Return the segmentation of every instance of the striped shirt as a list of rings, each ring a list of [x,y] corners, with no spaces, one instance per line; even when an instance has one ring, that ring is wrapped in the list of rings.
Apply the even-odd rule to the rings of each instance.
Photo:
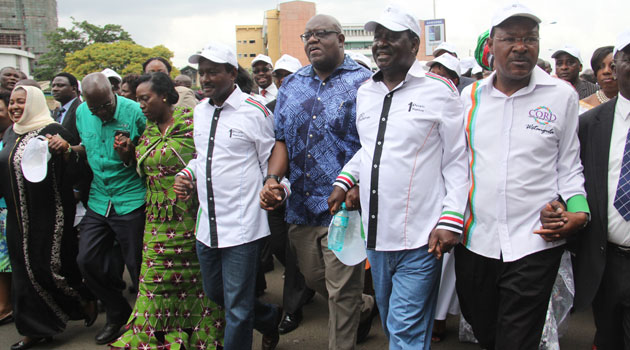
[[[430,233],[435,227],[461,233],[469,183],[462,106],[457,89],[450,80],[431,73],[425,73],[420,63],[416,61],[409,70],[404,81],[391,91],[383,84],[380,71],[359,88],[357,99],[357,115],[356,122],[361,148],[340,173],[334,184],[346,190],[360,182],[360,196],[363,224],[366,229],[367,248],[382,251],[394,251],[418,248],[427,244]]]

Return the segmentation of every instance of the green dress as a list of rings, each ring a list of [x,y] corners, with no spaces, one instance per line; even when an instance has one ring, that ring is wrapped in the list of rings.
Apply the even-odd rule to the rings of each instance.
[[[143,256],[137,300],[124,334],[112,344],[112,348],[148,350],[165,349],[221,349],[225,319],[224,311],[204,296],[199,264],[196,254],[194,233],[197,208],[197,203],[177,201],[173,188],[175,175],[195,156],[193,137],[193,112],[187,109],[175,109],[174,122],[162,136],[156,123],[147,120],[147,128],[139,140],[136,152],[138,171],[146,176],[147,191],[146,198],[146,222],[143,243]]]

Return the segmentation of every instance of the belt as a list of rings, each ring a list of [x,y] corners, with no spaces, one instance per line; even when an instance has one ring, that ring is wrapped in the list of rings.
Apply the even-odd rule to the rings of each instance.
[[[630,247],[623,246],[617,245],[613,243],[608,242],[609,248],[620,255],[625,257],[630,258]]]

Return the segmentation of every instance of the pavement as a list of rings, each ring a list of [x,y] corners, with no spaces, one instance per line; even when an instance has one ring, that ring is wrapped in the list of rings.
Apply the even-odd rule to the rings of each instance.
[[[327,349],[327,301],[317,294],[310,303],[304,306],[304,319],[299,328],[288,334],[281,336],[277,350]],[[105,324],[105,315],[101,313],[93,326],[89,328],[85,328],[82,321],[72,321],[68,323],[66,331],[54,337],[53,342],[39,346],[33,349],[58,350],[105,350],[109,347],[95,344],[93,339],[95,335]],[[590,310],[587,311],[573,314],[569,320],[567,332],[561,340],[561,349],[572,350],[590,350],[595,330]],[[447,321],[447,335],[443,341],[432,345],[433,350],[457,350],[480,349],[479,345],[468,343],[461,343],[457,340],[459,316],[451,316]],[[272,303],[280,303],[282,299],[282,274],[283,270],[280,264],[276,260],[276,269],[266,275],[268,288],[262,299]],[[387,349],[387,340],[383,332],[379,317],[374,317],[372,329],[366,341],[357,346],[357,350],[380,350]],[[15,324],[11,323],[0,327],[0,350],[8,350],[10,345],[22,339],[15,329]],[[254,341],[253,349],[260,349],[261,335],[254,331]]]

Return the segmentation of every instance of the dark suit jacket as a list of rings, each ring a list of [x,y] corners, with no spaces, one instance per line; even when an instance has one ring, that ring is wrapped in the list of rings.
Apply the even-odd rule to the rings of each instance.
[[[579,137],[581,148],[580,154],[582,163],[584,167],[585,187],[588,202],[591,213],[591,220],[587,227],[579,233],[577,239],[572,243],[576,254],[573,262],[575,283],[575,293],[574,305],[575,309],[582,309],[590,306],[599,288],[605,266],[607,247],[607,233],[608,223],[607,218],[608,192],[608,171],[609,153],[614,114],[617,97],[610,101],[594,108],[580,116]]]
[[[64,128],[70,132],[74,139],[72,140],[68,140],[72,145],[76,145],[81,142],[76,125],[76,110],[82,102],[79,98],[76,98],[70,106],[68,110],[65,115],[63,122],[61,123]],[[52,118],[56,120],[59,116],[59,112],[60,108],[56,108],[53,112]]]

